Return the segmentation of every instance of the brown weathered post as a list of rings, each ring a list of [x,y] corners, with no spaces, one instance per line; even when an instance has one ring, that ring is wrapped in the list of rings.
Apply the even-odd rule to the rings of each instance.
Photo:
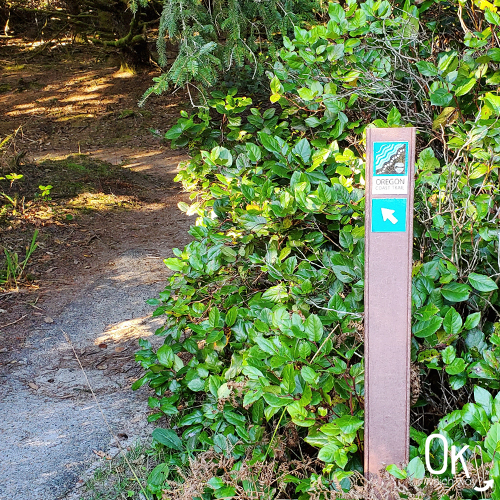
[[[415,128],[395,128],[379,129],[367,129],[366,181],[365,260],[365,445],[364,453],[365,472],[369,478],[391,463],[408,462],[409,438],[411,318],[411,289],[415,139]]]

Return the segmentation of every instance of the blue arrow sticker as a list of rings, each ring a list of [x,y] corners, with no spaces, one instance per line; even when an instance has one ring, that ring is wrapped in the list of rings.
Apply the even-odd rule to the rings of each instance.
[[[372,200],[372,232],[406,232],[407,208],[407,198],[377,198]]]

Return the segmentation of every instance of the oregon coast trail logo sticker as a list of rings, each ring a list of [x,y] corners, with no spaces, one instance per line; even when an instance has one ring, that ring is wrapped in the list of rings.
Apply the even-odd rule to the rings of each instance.
[[[373,173],[372,194],[408,194],[408,142],[373,142]]]

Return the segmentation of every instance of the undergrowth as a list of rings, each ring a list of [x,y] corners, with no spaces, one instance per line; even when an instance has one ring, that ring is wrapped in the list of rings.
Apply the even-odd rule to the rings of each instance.
[[[84,484],[79,489],[78,496],[80,500],[117,500],[125,498],[138,498],[142,487],[137,482],[129,467],[133,467],[135,474],[141,478],[147,478],[151,472],[159,463],[166,459],[165,453],[159,452],[153,452],[150,447],[140,443],[137,443],[127,448],[124,456],[122,452],[110,459],[103,458],[98,467],[84,480]]]

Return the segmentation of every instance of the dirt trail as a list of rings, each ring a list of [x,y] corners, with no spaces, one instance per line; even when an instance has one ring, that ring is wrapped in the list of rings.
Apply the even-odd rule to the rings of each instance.
[[[150,319],[151,307],[145,304],[145,300],[154,296],[163,288],[168,272],[161,260],[171,254],[171,247],[182,247],[189,241],[187,231],[190,221],[175,207],[182,197],[178,190],[172,190],[171,180],[177,159],[164,156],[167,167],[150,165],[149,173],[154,183],[153,194],[163,194],[159,201],[144,204],[141,210],[113,212],[100,215],[86,226],[97,234],[91,249],[96,267],[85,275],[65,276],[64,284],[59,289],[46,287],[42,298],[23,323],[3,331],[3,335],[26,334],[26,339],[16,350],[2,353],[4,364],[1,373],[0,398],[2,402],[2,418],[0,422],[0,499],[48,500],[60,498],[74,487],[82,467],[97,457],[95,452],[107,452],[112,440],[65,334],[69,337],[114,433],[121,436],[129,444],[137,437],[152,431],[146,426],[147,404],[147,389],[131,392],[130,385],[141,373],[133,359],[138,338],[150,336],[162,321]]]
[[[26,334],[26,339],[16,350],[2,353],[4,364],[1,372],[0,399],[2,403],[2,418],[0,422],[0,499],[17,499],[50,500],[60,498],[74,487],[82,467],[97,457],[95,452],[107,452],[112,440],[65,334],[69,336],[114,433],[124,438],[124,444],[130,444],[135,438],[151,431],[146,425],[147,407],[147,389],[131,392],[130,385],[141,374],[133,358],[138,338],[150,336],[162,321],[150,319],[151,307],[145,304],[145,300],[154,296],[163,288],[168,272],[161,260],[171,254],[171,247],[182,247],[189,241],[187,231],[189,222],[175,205],[183,198],[178,191],[169,190],[171,177],[176,165],[175,158],[163,158],[171,164],[159,171],[152,166],[149,171],[156,186],[157,194],[165,193],[158,202],[144,204],[141,210],[107,213],[96,218],[92,229],[100,236],[94,240],[91,250],[96,267],[85,275],[65,276],[64,284],[60,288],[46,287],[42,298],[23,323],[3,331],[2,335]]]
[[[188,199],[172,181],[182,155],[164,148],[148,131],[163,124],[164,131],[177,113],[178,100],[157,100],[149,111],[142,113],[136,106],[137,99],[149,84],[151,75],[129,75],[124,79],[118,69],[97,64],[92,68],[83,68],[81,62],[72,66],[60,61],[50,72],[36,68],[22,68],[22,75],[3,72],[0,83],[10,90],[0,96],[0,105],[8,110],[0,129],[0,138],[22,126],[16,138],[16,152],[26,153],[27,160],[37,165],[45,159],[80,152],[119,166],[134,174],[126,194],[141,194],[128,208],[94,210],[65,227],[43,222],[40,239],[42,244],[34,256],[39,279],[33,289],[0,295],[0,500],[54,500],[63,498],[77,487],[79,474],[100,454],[117,449],[101,414],[101,410],[124,447],[152,431],[146,422],[148,392],[146,388],[133,392],[129,386],[141,373],[133,358],[138,338],[151,336],[162,320],[150,318],[152,307],[145,304],[145,300],[155,296],[164,286],[169,273],[162,260],[170,256],[172,247],[182,248],[189,240],[188,227],[192,222],[177,209],[177,202]],[[100,409],[94,400],[76,357],[75,351],[98,398]],[[153,337],[151,342],[161,342],[160,338]]]

